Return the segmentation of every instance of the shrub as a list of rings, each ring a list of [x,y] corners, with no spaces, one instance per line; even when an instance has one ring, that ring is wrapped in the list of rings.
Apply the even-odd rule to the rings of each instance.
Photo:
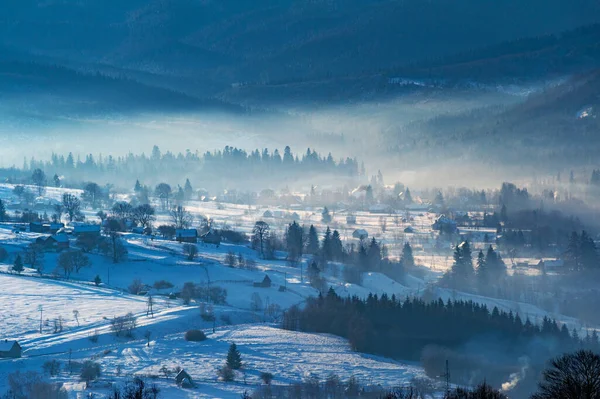
[[[223,381],[228,382],[234,381],[234,373],[233,369],[232,369],[226,365],[225,365],[217,371],[218,376],[223,380]]]
[[[173,288],[174,286],[171,282],[164,280],[157,280],[153,285],[153,286],[156,290],[169,289]]]
[[[226,325],[231,325],[232,323],[232,322],[231,318],[229,314],[221,314],[220,317],[221,322]]]
[[[85,361],[81,369],[80,377],[82,381],[85,381],[88,386],[90,382],[97,379],[101,373],[101,368],[99,364],[95,362],[91,361]]]
[[[132,283],[128,286],[128,289],[131,294],[136,295],[140,294],[140,292],[142,292],[144,286],[143,285],[142,281],[139,279],[134,279]]]
[[[183,249],[183,253],[189,261],[193,261],[196,257],[198,253],[198,249],[196,245],[195,244],[191,244],[187,243],[189,244],[184,244]]]
[[[195,330],[189,330],[186,332],[184,337],[186,341],[193,342],[201,342],[207,339],[207,338],[203,331],[193,329]]]
[[[8,253],[6,249],[4,247],[0,247],[0,262],[4,262],[8,257]]]
[[[219,233],[223,240],[235,244],[244,244],[248,242],[249,242],[248,236],[244,233],[228,229],[223,229],[219,231]]]
[[[114,317],[111,323],[111,329],[116,337],[124,336],[129,338],[133,338],[133,332],[137,325],[137,323],[134,315],[131,312],[124,316]]]
[[[261,380],[266,384],[269,386],[274,378],[273,374],[268,372],[262,372],[260,375]]]
[[[59,361],[55,360],[52,360],[44,362],[43,367],[42,365],[43,370],[51,376],[55,376],[59,373],[61,365]]]

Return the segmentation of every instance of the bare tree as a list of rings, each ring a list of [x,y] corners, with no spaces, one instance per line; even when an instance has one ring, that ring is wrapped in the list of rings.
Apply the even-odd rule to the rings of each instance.
[[[79,328],[80,325],[79,318],[79,311],[77,310],[73,310],[73,314]]]
[[[97,183],[91,182],[84,185],[84,190],[82,194],[82,200],[90,205],[94,209],[96,209],[98,204],[101,200],[103,195],[103,191]]]
[[[153,308],[154,303],[153,298],[150,294],[148,297],[147,306],[147,316],[154,317]]]
[[[189,244],[184,244],[183,248],[183,252],[186,257],[189,261],[193,261],[196,257],[198,252],[198,249],[196,245],[187,243]]]
[[[543,372],[542,380],[539,385],[538,393],[532,396],[532,399],[553,399],[557,398],[566,399],[578,399],[582,398],[591,399],[596,399],[600,398],[600,355],[587,350],[581,350],[571,354],[565,354],[551,361],[550,367]]]
[[[177,229],[183,229],[188,228],[192,224],[193,220],[192,216],[184,207],[180,206],[176,206],[170,211],[170,215],[172,222]]]
[[[73,272],[78,273],[82,268],[90,266],[91,263],[88,257],[80,249],[75,251],[70,251],[61,253],[58,258],[58,268],[61,269],[68,279]]]
[[[64,212],[68,215],[70,223],[80,214],[81,208],[81,204],[79,199],[74,195],[67,193],[63,193],[62,203]]]
[[[143,204],[138,206],[133,209],[133,218],[134,222],[139,223],[143,228],[149,227],[151,223],[155,220],[155,209],[151,205],[147,204]]]
[[[31,243],[27,248],[24,253],[24,263],[30,266],[30,268],[37,269],[40,274],[43,268],[44,251],[41,245],[35,243]]]
[[[134,279],[132,283],[129,285],[128,289],[131,294],[136,295],[140,294],[143,289],[144,286],[141,280],[139,279]]]
[[[47,181],[45,173],[40,169],[38,168],[39,169],[35,169],[32,175],[32,179],[33,183],[37,188],[38,192],[38,196],[42,196],[45,190],[46,185]]]
[[[96,215],[101,221],[101,222],[103,225],[105,221],[108,217],[108,214],[102,210],[101,210],[97,212]]]
[[[266,222],[262,221],[257,221],[253,229],[253,233],[252,242],[254,247],[258,246],[261,254],[264,258],[264,243],[268,237],[270,228]]]
[[[133,213],[133,208],[131,204],[125,201],[121,201],[114,204],[112,208],[112,212],[115,217],[121,220],[126,221],[132,219]]]
[[[166,183],[161,183],[156,186],[155,191],[156,196],[161,200],[163,210],[165,210],[169,208],[169,201],[172,191],[171,186]]]

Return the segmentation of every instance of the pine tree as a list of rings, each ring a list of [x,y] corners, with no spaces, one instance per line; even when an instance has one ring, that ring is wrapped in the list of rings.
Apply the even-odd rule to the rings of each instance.
[[[0,199],[0,221],[5,221],[7,218],[7,214],[5,205],[4,201]]]
[[[22,255],[17,255],[17,257],[16,257],[13,265],[12,268],[13,271],[19,274],[24,270],[23,262],[21,256]]]
[[[580,239],[578,234],[575,231],[571,234],[565,255],[567,266],[571,269],[575,271],[580,270],[581,264],[581,254]]]
[[[465,284],[469,283],[474,273],[470,245],[468,241],[464,241],[464,242],[457,246],[456,245],[454,256],[454,263],[451,270],[451,274],[453,278],[455,283],[460,284]]]
[[[334,230],[332,235],[331,244],[331,248],[332,258],[335,260],[341,260],[343,256],[343,246],[339,232],[336,230]]]
[[[189,180],[187,178],[184,186],[184,196],[186,200],[190,200],[192,196],[193,193],[193,189]]]
[[[322,222],[327,224],[331,222],[332,218],[327,207],[324,207],[323,211],[322,212]]]
[[[413,201],[411,193],[409,189],[410,188],[407,188],[404,196],[404,200],[407,204],[411,204]]]
[[[302,255],[303,245],[303,230],[295,221],[289,225],[285,235],[286,241],[286,245],[288,253],[288,259],[295,261],[299,259]]]
[[[312,224],[309,229],[308,235],[306,252],[313,255],[317,253],[319,249],[319,242],[317,229]]]
[[[370,244],[367,252],[368,260],[368,270],[375,270],[379,269],[381,262],[381,247],[374,237],[373,237]]]
[[[240,369],[242,365],[240,352],[239,352],[235,343],[232,343],[229,348],[229,350],[227,356],[226,365],[233,370],[238,370]]]
[[[598,268],[598,254],[596,246],[593,239],[588,235],[586,231],[582,231],[580,238],[580,243],[581,265],[582,269],[589,270],[593,269]]]
[[[405,269],[406,268],[413,268],[415,265],[414,257],[413,256],[412,249],[409,243],[407,242],[406,242],[403,247],[401,258],[401,262]]]
[[[331,231],[329,227],[328,226],[326,232],[322,241],[322,255],[325,260],[328,261],[332,259],[332,248],[331,235]]]
[[[139,193],[142,189],[142,188],[141,184],[139,180],[136,180],[136,182],[134,188],[134,192]]]
[[[477,275],[479,282],[480,287],[482,288],[486,287],[489,281],[488,279],[489,275],[488,271],[486,266],[485,257],[482,250],[480,250],[477,257]]]

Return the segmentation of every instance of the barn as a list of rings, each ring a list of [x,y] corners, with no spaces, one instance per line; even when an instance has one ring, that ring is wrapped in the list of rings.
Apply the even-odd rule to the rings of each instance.
[[[4,341],[0,341],[0,358],[20,358],[22,353],[22,349],[20,345],[17,341],[10,341],[5,339]]]
[[[195,229],[176,229],[176,241],[178,242],[193,243],[197,243],[198,239],[198,231]]]

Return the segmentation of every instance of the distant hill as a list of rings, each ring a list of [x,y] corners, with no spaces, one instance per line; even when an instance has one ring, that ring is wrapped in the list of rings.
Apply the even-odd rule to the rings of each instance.
[[[398,131],[390,132],[386,139],[390,141],[389,152],[409,155],[414,153],[421,157],[421,162],[433,161],[442,157],[450,159],[526,167],[534,166],[539,170],[558,170],[575,167],[597,167],[600,146],[600,68],[590,72],[576,76],[561,84],[546,89],[530,96],[524,101],[512,106],[494,106],[484,107],[460,114],[438,116],[411,124]]]
[[[565,32],[509,41],[500,44],[418,63],[412,66],[405,66],[385,72],[391,76],[410,76],[414,78],[469,80],[483,82],[515,79],[540,78],[549,78],[593,69],[600,66],[600,24],[593,24]]]
[[[224,86],[237,82],[268,82],[284,80],[348,76],[368,71],[378,71],[518,39],[555,33],[600,21],[600,4],[593,0],[514,0],[492,1],[470,0],[282,0],[278,1],[214,0],[46,0],[23,0],[4,5],[0,22],[0,42],[28,52],[87,62],[98,62],[168,74],[202,74]]]
[[[91,74],[79,72],[65,67],[31,62],[11,61],[0,60],[0,91],[5,99],[18,98],[27,99],[27,103],[35,103],[37,97],[63,99],[47,105],[47,107],[60,110],[61,104],[63,112],[89,112],[97,114],[104,112],[159,111],[217,111],[242,112],[243,110],[239,107],[216,100],[195,98],[175,91],[143,84],[127,78],[112,77],[96,73]]]

